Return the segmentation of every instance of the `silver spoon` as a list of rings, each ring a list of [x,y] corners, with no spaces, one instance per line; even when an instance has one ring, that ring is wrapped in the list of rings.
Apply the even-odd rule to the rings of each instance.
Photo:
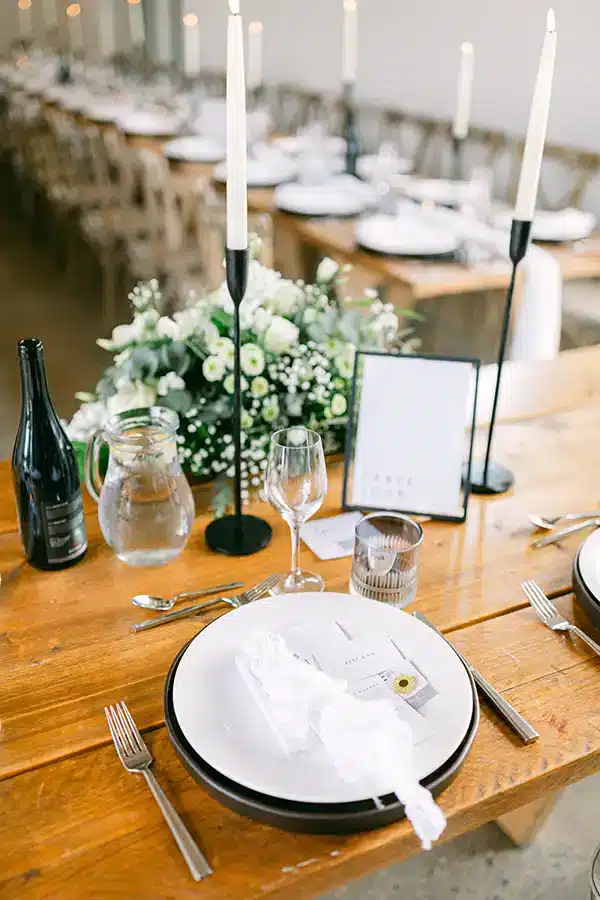
[[[235,582],[197,591],[179,593],[168,599],[145,594],[140,594],[131,598],[131,603],[136,606],[147,609],[162,611],[169,610],[179,601],[183,599],[190,599],[219,593],[243,587],[242,582]]]
[[[600,509],[595,511],[580,513],[568,513],[550,518],[546,518],[538,515],[530,514],[528,517],[530,522],[537,528],[541,530],[552,530],[555,525],[561,521],[577,521],[583,519],[593,518],[600,515]]]

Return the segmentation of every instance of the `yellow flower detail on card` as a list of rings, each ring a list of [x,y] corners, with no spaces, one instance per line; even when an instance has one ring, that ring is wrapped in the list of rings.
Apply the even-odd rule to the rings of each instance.
[[[394,679],[393,688],[395,692],[401,695],[407,695],[413,692],[416,686],[417,681],[414,675],[399,675]]]

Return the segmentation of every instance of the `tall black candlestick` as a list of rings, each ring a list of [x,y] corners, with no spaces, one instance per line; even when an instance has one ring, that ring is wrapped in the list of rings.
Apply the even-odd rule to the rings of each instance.
[[[505,493],[514,483],[514,474],[509,470],[491,461],[491,450],[499,397],[502,373],[505,357],[509,331],[513,297],[518,266],[524,257],[528,246],[532,222],[514,219],[512,223],[510,242],[510,258],[513,264],[510,282],[508,290],[498,356],[496,385],[494,395],[485,459],[474,462],[471,475],[471,488],[474,493],[487,495]]]
[[[346,173],[356,177],[357,175],[357,164],[360,151],[359,138],[357,130],[355,106],[354,103],[354,84],[349,82],[344,84],[342,93],[344,104],[344,136],[346,143],[345,168]]]
[[[242,426],[241,422],[242,414],[241,342],[240,319],[240,306],[245,294],[247,285],[249,258],[248,250],[232,250],[226,249],[226,273],[228,289],[234,304],[234,405],[232,423],[232,430],[234,445],[234,514],[213,521],[206,530],[206,541],[210,548],[217,552],[232,555],[250,555],[267,546],[271,540],[272,530],[268,523],[257,517],[242,514]]]

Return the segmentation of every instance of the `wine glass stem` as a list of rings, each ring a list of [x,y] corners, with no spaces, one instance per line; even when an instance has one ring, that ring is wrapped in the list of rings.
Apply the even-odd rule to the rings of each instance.
[[[299,556],[300,530],[300,525],[296,524],[290,524],[291,538],[291,571],[290,576],[293,583],[297,583],[300,575]]]

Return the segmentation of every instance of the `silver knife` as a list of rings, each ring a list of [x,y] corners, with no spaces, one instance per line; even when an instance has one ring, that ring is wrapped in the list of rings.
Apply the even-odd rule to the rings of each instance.
[[[500,715],[504,718],[508,725],[517,733],[524,743],[531,743],[537,740],[540,735],[533,727],[464,657],[435,625],[424,615],[418,611],[414,611],[413,616],[433,630],[449,644],[472,674],[477,685]]]

